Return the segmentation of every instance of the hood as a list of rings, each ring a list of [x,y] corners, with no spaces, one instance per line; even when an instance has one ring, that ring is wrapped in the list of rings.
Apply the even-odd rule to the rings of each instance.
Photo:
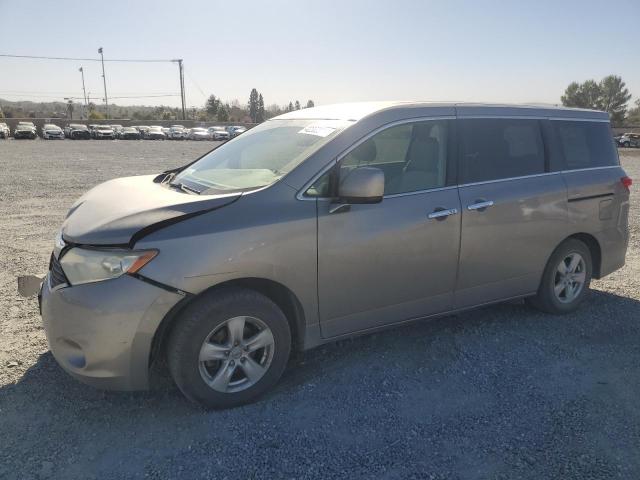
[[[62,226],[62,235],[66,242],[89,245],[123,245],[127,244],[131,246],[145,234],[194,215],[219,208],[231,203],[240,197],[240,193],[220,195],[193,195],[171,189],[154,182],[155,174],[145,176],[127,177],[109,181],[97,186],[78,199],[71,208]]]

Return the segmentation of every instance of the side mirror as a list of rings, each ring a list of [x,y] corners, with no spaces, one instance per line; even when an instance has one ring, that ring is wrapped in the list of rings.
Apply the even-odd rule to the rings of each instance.
[[[377,168],[369,167],[360,167],[349,172],[344,179],[342,179],[338,188],[338,202],[345,204],[370,204],[379,203],[383,200],[385,179],[383,171]]]

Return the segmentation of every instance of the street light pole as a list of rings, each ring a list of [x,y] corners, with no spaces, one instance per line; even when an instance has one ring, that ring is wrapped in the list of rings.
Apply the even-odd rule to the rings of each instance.
[[[88,104],[86,91],[84,78],[83,67],[80,67],[79,70],[81,74],[82,78],[83,95],[84,101],[84,114],[86,117],[87,113],[87,102]]]
[[[101,56],[102,70],[103,81],[104,87],[105,102],[106,108],[106,118],[109,119],[109,109],[107,92],[106,83],[106,79],[104,67],[103,49],[101,46],[98,50],[98,52]]]

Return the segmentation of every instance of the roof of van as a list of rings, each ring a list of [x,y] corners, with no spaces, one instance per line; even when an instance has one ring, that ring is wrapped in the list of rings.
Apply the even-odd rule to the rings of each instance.
[[[441,108],[445,107],[455,108],[458,115],[465,116],[475,115],[502,116],[537,116],[571,118],[581,118],[609,120],[607,112],[585,109],[562,107],[551,105],[528,105],[452,102],[393,101],[384,101],[382,102],[363,102],[334,104],[292,111],[273,118],[280,120],[305,119],[317,119],[348,120],[357,121],[371,114],[384,110],[398,108]]]

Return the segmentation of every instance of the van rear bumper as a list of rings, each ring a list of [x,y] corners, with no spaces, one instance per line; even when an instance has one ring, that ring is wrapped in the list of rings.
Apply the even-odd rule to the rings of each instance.
[[[614,228],[610,228],[595,235],[600,246],[601,254],[601,259],[598,279],[606,276],[621,268],[625,265],[625,261],[629,240],[628,216],[629,208],[629,202],[623,202],[620,208],[617,224]]]

